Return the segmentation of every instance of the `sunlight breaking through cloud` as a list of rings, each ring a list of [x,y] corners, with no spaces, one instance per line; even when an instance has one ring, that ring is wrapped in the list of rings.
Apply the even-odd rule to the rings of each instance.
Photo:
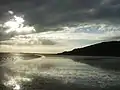
[[[42,48],[44,48],[45,52],[59,52],[64,49],[65,50],[71,50],[71,49],[83,47],[93,44],[106,41],[110,41],[114,39],[114,41],[117,40],[117,41],[120,40],[119,35],[120,37],[120,26],[117,24],[113,24],[109,22],[97,21],[94,22],[79,23],[75,23],[64,25],[58,26],[48,27],[48,29],[43,32],[41,32],[37,30],[36,33],[28,33],[31,29],[32,27],[32,30],[35,30],[34,27],[24,26],[24,24],[19,26],[23,26],[18,28],[17,26],[15,27],[17,31],[13,31],[16,32],[18,32],[14,34],[16,35],[14,36],[13,36],[7,40],[1,41],[1,48],[5,47],[9,49],[9,50],[15,48],[15,51],[18,50],[19,46],[22,45],[21,48],[24,47],[23,51],[26,47],[28,51],[33,51],[37,50],[37,52],[42,51],[42,52],[44,51],[40,49]],[[22,24],[23,20],[22,19],[17,23]],[[32,49],[31,47],[35,46],[37,48]],[[53,46],[55,50],[51,49],[52,45]],[[55,47],[59,47],[61,49],[59,49]],[[4,51],[4,49],[1,49],[1,51]],[[44,28],[40,28],[38,29],[42,29]],[[23,33],[25,34],[21,34],[21,32]],[[14,45],[14,47],[12,46],[10,45]],[[12,31],[11,33],[13,33]],[[39,49],[37,49],[38,47]],[[9,24],[8,25],[9,27]]]
[[[13,11],[9,11],[7,12],[13,16],[10,20],[9,20],[3,24],[3,28],[7,28],[5,31],[5,33],[10,34],[8,33],[21,34],[31,33],[36,31],[34,27],[32,26],[27,26],[29,25],[25,26],[24,23],[25,21],[22,16],[12,15],[15,13]]]

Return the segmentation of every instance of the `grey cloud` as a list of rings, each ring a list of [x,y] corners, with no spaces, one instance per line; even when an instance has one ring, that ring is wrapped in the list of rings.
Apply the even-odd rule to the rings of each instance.
[[[113,18],[119,18],[120,16],[120,12],[119,14],[120,8],[120,1],[118,0],[107,0],[109,2],[106,2],[106,0],[76,0],[67,0],[63,1],[59,0],[51,0],[51,2],[45,4],[37,7],[32,10],[28,12],[27,11],[25,12],[26,20],[27,20],[32,24],[50,25],[62,24],[63,23],[74,22],[89,21],[99,19],[105,19],[110,21]]]
[[[56,43],[50,40],[43,40],[42,43],[42,45],[55,45]]]
[[[5,20],[7,16],[8,17],[4,12],[7,12],[8,10],[12,10],[17,14],[24,14],[27,22],[25,23],[30,24],[36,26],[38,25],[37,30],[39,32],[44,31],[43,27],[45,26],[58,25],[71,22],[80,22],[84,21],[85,22],[98,19],[105,19],[110,21],[113,18],[117,18],[119,21],[120,13],[120,0],[3,0],[5,1],[0,1],[0,6],[1,20],[2,20],[4,16]]]
[[[26,39],[26,41],[21,40],[17,41],[19,40],[13,40],[9,39],[11,40],[1,41],[0,44],[3,45],[19,45],[17,46],[21,45],[25,45],[23,46],[28,45],[56,45],[58,43],[51,40],[47,39],[43,39],[33,40],[35,39],[31,40],[33,39],[29,40]]]
[[[66,22],[74,20],[76,21],[77,20],[81,20],[86,13],[83,13],[83,11],[93,8],[99,5],[99,4],[101,0],[89,0],[91,1],[85,0],[23,0],[25,1],[21,0],[9,0],[9,2],[7,2],[7,0],[6,0],[1,3],[7,3],[5,4],[1,4],[1,11],[0,9],[1,13],[3,9],[3,11],[8,11],[6,10],[10,9],[18,13],[24,13],[29,22],[34,23],[39,23],[44,25],[45,24],[57,23],[62,22]],[[79,13],[73,13],[75,12],[81,12]],[[53,18],[54,16],[55,18],[55,19]],[[86,18],[85,16],[84,18]],[[53,23],[52,21],[53,19]],[[63,16],[60,16],[61,15]]]
[[[109,37],[105,38],[107,41],[114,41],[119,40],[120,42],[120,36],[113,36],[115,37],[111,37],[107,38]]]
[[[9,0],[9,2],[7,2],[7,0],[1,2],[5,4],[1,4],[1,9],[0,11],[5,10],[3,11],[8,11],[6,10],[10,9],[16,12],[17,13],[22,13],[24,14],[27,21],[31,24],[51,25],[58,24],[75,21],[84,21],[93,19],[102,18],[111,17],[109,18],[115,17],[119,17],[120,13],[119,14],[120,8],[120,0]]]

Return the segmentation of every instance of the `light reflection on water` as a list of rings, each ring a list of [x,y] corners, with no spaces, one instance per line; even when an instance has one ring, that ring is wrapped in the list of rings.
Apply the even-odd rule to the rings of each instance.
[[[4,60],[6,60],[6,62],[2,63],[1,66],[2,67],[0,71],[1,73],[1,77],[4,77],[3,81],[1,78],[1,80],[5,86],[13,88],[15,90],[38,90],[37,88],[43,88],[47,87],[51,88],[51,86],[53,90],[56,90],[54,84],[56,84],[56,87],[61,85],[66,89],[73,90],[73,88],[78,90],[81,88],[87,88],[85,87],[92,88],[104,88],[118,85],[119,87],[120,83],[120,73],[119,71],[109,70],[105,70],[101,68],[96,67],[82,62],[82,61],[83,58],[79,57],[79,58],[81,61],[81,62],[76,62],[72,60],[73,58],[72,59],[67,57],[49,56],[43,57],[35,57],[35,56],[31,54],[32,55],[10,54],[11,55],[4,54],[1,59],[1,56],[0,59],[2,60],[4,56]],[[73,84],[72,89],[68,86]],[[44,82],[46,86],[42,85],[43,83]],[[36,84],[41,84],[41,87],[38,85]],[[51,90],[49,89],[42,89],[45,90]],[[33,87],[35,88],[37,89],[33,89]],[[29,85],[28,86],[28,87],[25,86]],[[31,56],[31,60],[30,58]]]

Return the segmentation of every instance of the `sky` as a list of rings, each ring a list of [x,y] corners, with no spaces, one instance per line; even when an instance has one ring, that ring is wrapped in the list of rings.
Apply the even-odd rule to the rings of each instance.
[[[71,50],[75,48],[79,48],[106,41],[115,41],[120,39],[120,20],[119,22],[120,16],[120,0],[0,0],[0,51],[3,52],[29,52],[50,53],[56,53]]]

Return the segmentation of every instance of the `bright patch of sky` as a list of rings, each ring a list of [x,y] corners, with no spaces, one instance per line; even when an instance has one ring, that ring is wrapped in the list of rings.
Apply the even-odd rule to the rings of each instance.
[[[35,31],[34,27],[26,26],[24,26],[24,22],[25,22],[24,18],[22,16],[18,16],[14,15],[14,12],[12,11],[8,11],[9,14],[13,15],[13,18],[9,20],[3,24],[3,28],[7,28],[7,30],[5,30],[5,34],[6,32],[8,34],[13,32],[17,34],[26,33],[30,33],[35,32]]]
[[[24,24],[25,20],[22,17],[14,15],[15,14],[11,11],[8,12],[13,15],[13,18],[3,24],[3,27],[7,27],[7,29],[5,31],[8,35],[14,32],[15,35],[9,39],[4,41],[0,41],[2,50],[1,48],[0,50],[4,51],[3,47],[6,47],[7,45],[8,50],[14,50],[15,48],[15,51],[19,49],[19,45],[23,45],[20,47],[23,48],[23,51],[27,49],[25,48],[28,46],[27,50],[33,52],[31,51],[44,52],[58,52],[66,50],[69,50],[74,48],[83,47],[88,45],[93,44],[100,42],[107,41],[112,37],[119,37],[120,35],[120,26],[116,24],[112,24],[108,22],[101,22],[103,21],[97,22],[79,23],[78,23],[74,25],[66,25],[59,27],[55,27],[56,30],[52,30],[50,27],[49,30],[44,32],[36,32],[35,28],[31,26],[27,25],[26,27]],[[15,46],[10,46],[10,48],[8,48],[8,45],[13,45]],[[30,48],[34,46],[34,49],[32,48],[33,49]],[[25,35],[20,35],[23,34]],[[52,50],[51,48],[52,46]],[[58,48],[59,46],[59,50]],[[42,49],[43,48],[45,49]]]

